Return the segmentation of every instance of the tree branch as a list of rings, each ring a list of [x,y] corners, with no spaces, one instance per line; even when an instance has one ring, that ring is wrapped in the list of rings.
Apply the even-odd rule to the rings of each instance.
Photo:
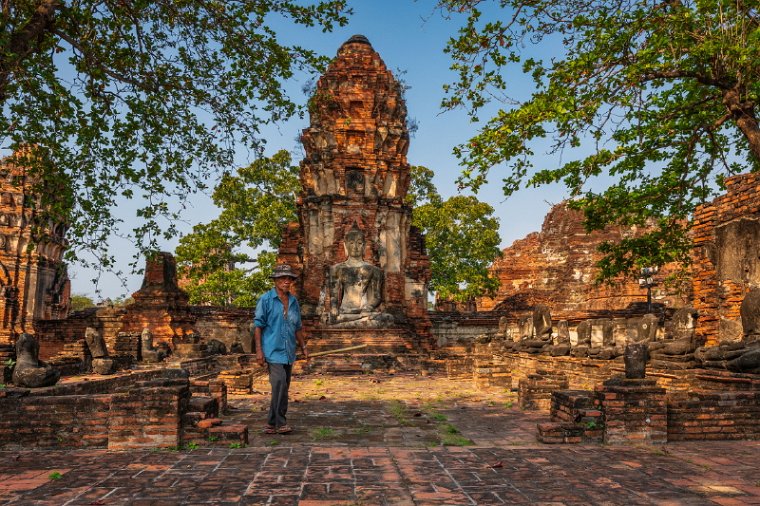
[[[723,102],[742,133],[743,133],[747,140],[751,151],[758,160],[760,160],[760,126],[755,115],[754,109],[756,104],[751,101],[743,101],[739,89],[733,88],[724,93]]]
[[[10,78],[10,74],[28,57],[41,49],[40,43],[45,34],[52,31],[55,20],[56,11],[60,10],[63,6],[61,0],[40,0],[38,5],[31,17],[20,29],[11,34],[8,47],[0,61],[0,104],[4,103],[6,96],[6,91]],[[7,20],[10,7],[8,3],[3,2],[3,15]]]
[[[59,37],[81,53],[88,64],[95,65],[107,75],[112,78],[119,81],[133,86],[138,89],[145,91],[154,92],[158,91],[158,87],[147,85],[147,84],[115,71],[103,65],[95,58],[75,39],[62,31],[56,30],[54,33]]]
[[[727,90],[731,89],[731,85],[728,84],[707,76],[691,72],[687,72],[682,70],[671,70],[669,71],[653,71],[645,73],[642,77],[642,81],[650,81],[656,79],[694,79],[702,84],[717,87],[723,90]]]

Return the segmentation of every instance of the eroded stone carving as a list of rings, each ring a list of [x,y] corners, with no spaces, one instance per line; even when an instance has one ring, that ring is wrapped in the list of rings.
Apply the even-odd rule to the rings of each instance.
[[[19,337],[16,343],[16,353],[17,361],[14,368],[12,378],[14,385],[21,387],[34,388],[50,386],[55,384],[60,377],[60,372],[50,366],[45,364],[39,360],[39,344],[33,335],[22,333]]]
[[[97,374],[106,375],[112,374],[115,370],[115,364],[113,359],[109,358],[105,341],[98,331],[92,327],[87,327],[85,331],[85,342],[89,350],[92,357],[92,371]]]
[[[646,342],[639,342],[637,343],[630,343],[625,346],[624,354],[625,372],[626,379],[643,379],[645,376],[646,366],[648,359],[648,348]]]
[[[227,354],[227,348],[225,344],[221,341],[217,339],[211,339],[207,344],[207,351],[209,355],[222,355]]]
[[[152,363],[156,363],[162,361],[167,356],[167,352],[165,350],[154,348],[153,343],[153,333],[147,328],[143,328],[141,335],[141,357],[143,362]]]
[[[615,343],[614,334],[614,323],[611,319],[605,318],[590,320],[591,328],[591,346],[588,350],[588,357],[604,360],[607,360],[621,356],[624,351],[623,346],[619,346]]]
[[[567,321],[563,320],[557,323],[557,332],[553,336],[553,345],[550,352],[552,356],[565,356],[569,354],[571,350],[571,344],[569,328]]]
[[[693,307],[684,307],[676,311],[671,319],[666,323],[664,340],[650,342],[649,346],[651,360],[668,361],[672,367],[674,362],[681,364],[681,368],[696,366],[694,355],[699,343],[696,338],[695,332],[698,313]]]
[[[85,331],[85,341],[92,357],[95,358],[100,358],[107,357],[108,353],[104,339],[102,337],[94,327],[87,327]]]
[[[711,347],[701,347],[696,350],[695,357],[703,366],[711,368],[724,368],[736,372],[746,372],[755,373],[760,372],[760,288],[753,288],[747,294],[741,304],[740,310],[743,333],[742,341],[725,343]]]
[[[571,348],[571,355],[574,357],[587,357],[591,346],[591,322],[588,320],[584,320],[577,325],[577,344]]]
[[[536,305],[532,314],[532,334],[528,336],[520,342],[520,351],[524,351],[533,354],[548,350],[552,345],[552,323],[551,314],[548,306],[542,305]]]

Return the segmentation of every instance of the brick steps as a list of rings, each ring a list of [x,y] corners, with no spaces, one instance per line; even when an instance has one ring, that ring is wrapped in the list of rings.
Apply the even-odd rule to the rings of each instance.
[[[195,412],[205,413],[204,418],[217,416],[219,411],[218,402],[217,400],[211,397],[197,395],[193,395],[190,399],[188,409],[188,413]]]
[[[537,436],[538,441],[547,444],[556,444],[579,443],[583,442],[583,437],[585,430],[585,426],[581,424],[577,424],[562,422],[548,422],[537,424],[538,435]]]
[[[339,354],[316,357],[308,363],[302,362],[296,363],[304,373],[312,373],[319,372],[342,375],[357,375],[378,371],[394,372],[411,370],[417,371],[427,366],[426,357],[411,353],[397,354],[383,353],[363,353]]]
[[[184,445],[193,444],[203,446],[228,446],[234,443],[243,446],[248,445],[248,427],[241,424],[233,424],[225,425],[223,419],[219,418],[219,403],[216,398],[194,394],[190,399],[187,413],[183,417],[182,421],[183,429],[183,435],[182,440]]]

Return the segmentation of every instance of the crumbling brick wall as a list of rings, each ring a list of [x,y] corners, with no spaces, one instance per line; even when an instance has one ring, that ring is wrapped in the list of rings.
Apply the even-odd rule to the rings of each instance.
[[[743,174],[726,179],[726,193],[710,203],[698,207],[695,212],[692,233],[694,247],[692,256],[693,264],[692,269],[694,300],[694,306],[699,312],[697,334],[710,346],[720,342],[740,340],[742,335],[739,311],[742,300],[751,287],[760,285],[760,259],[757,254],[760,249],[760,174]]]
[[[176,447],[180,445],[182,432],[182,415],[187,409],[187,403],[190,393],[187,373],[180,369],[151,371],[93,381],[59,385],[33,390],[8,387],[0,392],[0,448],[27,448],[84,447],[116,449]]]
[[[556,318],[569,320],[596,317],[612,311],[617,312],[640,313],[646,311],[646,290],[639,287],[637,279],[621,279],[614,285],[594,283],[599,269],[594,265],[602,258],[597,249],[603,241],[616,241],[637,231],[611,227],[603,231],[585,232],[582,213],[571,209],[565,201],[554,206],[545,218],[540,232],[534,232],[503,250],[503,257],[493,263],[492,273],[500,279],[500,286],[494,298],[477,299],[477,310],[527,311],[539,304],[548,305]],[[684,307],[691,299],[689,287],[660,285],[653,290],[653,302],[669,307]],[[667,265],[657,276],[661,281],[677,267]]]

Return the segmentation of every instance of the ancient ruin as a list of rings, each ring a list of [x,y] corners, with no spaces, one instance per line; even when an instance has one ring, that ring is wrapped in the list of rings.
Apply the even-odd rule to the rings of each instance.
[[[602,258],[597,248],[603,241],[616,241],[637,231],[611,227],[603,231],[585,232],[582,212],[571,209],[565,201],[553,206],[545,218],[541,230],[516,241],[502,252],[502,257],[493,263],[492,272],[500,281],[500,287],[494,297],[485,297],[477,300],[477,311],[528,311],[538,304],[546,304],[559,319],[574,319],[623,316],[627,314],[640,314],[646,311],[646,301],[637,280],[622,279],[615,285],[594,283],[598,270],[594,265]],[[680,307],[691,299],[691,284],[670,286],[659,284],[653,292],[653,303],[659,308]],[[665,267],[657,276],[663,280],[678,267],[674,265]]]
[[[16,362],[13,371],[12,379],[14,384],[21,387],[36,388],[50,386],[56,383],[61,376],[61,372],[47,364],[39,361],[39,345],[34,336],[23,332],[18,338],[16,344]]]
[[[280,252],[280,261],[288,263],[300,272],[299,295],[312,348],[325,349],[362,343],[369,345],[368,353],[382,354],[393,361],[397,357],[430,349],[432,341],[426,305],[429,264],[419,232],[410,225],[412,209],[403,202],[409,187],[410,167],[406,159],[409,139],[406,123],[406,110],[401,87],[365,37],[355,35],[342,45],[336,58],[318,82],[310,103],[311,125],[303,131],[302,140],[306,154],[301,166],[302,191],[298,199],[299,222],[288,227]]]
[[[297,291],[312,354],[348,346],[352,352],[296,367],[333,374],[411,371],[414,375],[470,381],[477,389],[514,393],[522,411],[544,411],[548,420],[536,426],[536,440],[545,443],[659,444],[683,440],[760,439],[760,269],[757,252],[760,247],[760,181],[754,173],[727,179],[727,194],[697,209],[692,232],[694,264],[677,285],[664,282],[681,266],[664,266],[649,283],[625,280],[613,285],[594,285],[599,243],[639,232],[620,228],[586,234],[580,215],[561,202],[550,211],[540,231],[514,243],[492,267],[502,284],[495,297],[479,299],[470,311],[427,311],[427,293],[430,269],[422,235],[410,225],[411,208],[403,201],[409,188],[408,135],[402,89],[365,37],[355,36],[343,44],[310,98],[310,125],[303,132],[302,190],[297,201],[299,220],[286,228],[278,258],[299,272]],[[247,444],[249,427],[229,416],[228,395],[249,396],[263,373],[254,360],[251,338],[252,308],[193,307],[177,283],[176,264],[170,252],[148,257],[143,284],[126,307],[100,306],[66,316],[68,283],[60,266],[64,229],[54,227],[45,245],[27,250],[25,190],[23,186],[2,186],[6,250],[0,247],[4,292],[0,352],[6,384],[0,390],[0,448],[73,446],[117,449],[209,444]],[[24,176],[7,164],[6,184]],[[652,305],[646,301],[653,285]]]

